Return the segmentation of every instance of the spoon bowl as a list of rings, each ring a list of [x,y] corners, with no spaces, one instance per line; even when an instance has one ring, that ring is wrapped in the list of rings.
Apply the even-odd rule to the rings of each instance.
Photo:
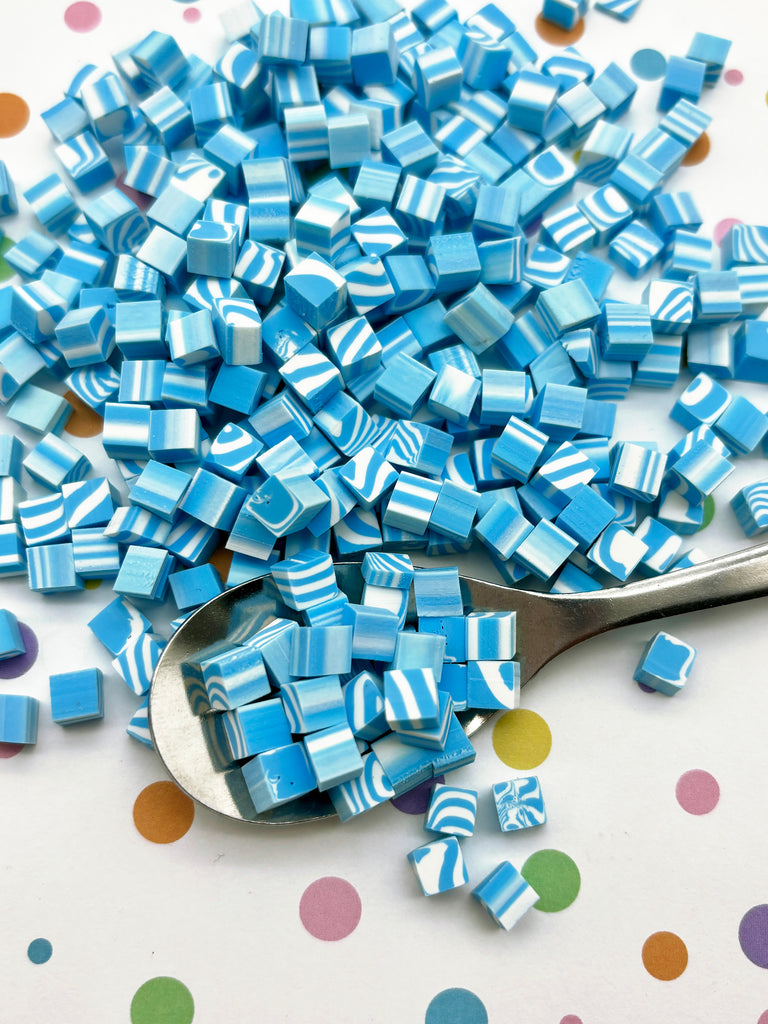
[[[277,617],[296,618],[295,612],[283,604],[269,575],[231,588],[198,609],[176,631],[166,647],[156,669],[150,693],[149,710],[150,729],[157,752],[177,784],[196,801],[228,817],[257,824],[293,824],[334,816],[335,811],[326,793],[315,792],[263,813],[256,813],[238,765],[232,760],[216,714],[210,711],[204,686],[191,663],[207,648],[219,643],[240,643]],[[521,669],[521,685],[525,685],[551,658],[584,640],[616,627],[768,595],[768,543],[658,577],[589,593],[566,595],[535,593],[461,576],[462,595],[465,611],[515,611],[518,653]],[[360,601],[363,584],[360,562],[336,563],[337,582],[353,604]],[[458,715],[469,736],[494,716],[495,712],[466,711]],[[407,621],[415,623],[415,605],[411,597]]]

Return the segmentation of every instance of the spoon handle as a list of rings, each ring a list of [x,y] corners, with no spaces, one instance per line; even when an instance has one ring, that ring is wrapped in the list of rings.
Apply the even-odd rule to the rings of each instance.
[[[568,620],[579,635],[571,640],[575,643],[619,626],[756,598],[768,595],[768,543],[720,557],[689,568],[625,586],[577,596],[574,602],[578,609],[569,610]]]

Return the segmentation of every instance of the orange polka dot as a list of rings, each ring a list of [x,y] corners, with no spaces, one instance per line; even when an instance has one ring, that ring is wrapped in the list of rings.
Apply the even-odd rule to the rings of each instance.
[[[221,546],[214,551],[209,560],[210,564],[215,568],[222,580],[226,580],[228,576],[233,556],[233,552]]]
[[[136,827],[143,837],[152,842],[162,844],[174,842],[184,836],[191,826],[194,818],[194,805],[192,800],[173,783],[168,781],[158,781],[143,789],[134,803],[133,816]]]
[[[709,135],[704,131],[699,138],[688,151],[682,161],[682,166],[693,166],[699,164],[705,160],[709,154],[711,146]]]
[[[540,13],[535,22],[535,28],[538,35],[545,41],[554,46],[568,46],[579,40],[583,34],[585,29],[584,18],[580,19],[572,30],[567,30],[547,20]]]
[[[504,764],[515,769],[525,770],[533,768],[541,764],[549,754],[552,742],[551,732],[547,723],[542,717],[532,710],[519,708],[505,713],[496,721],[493,729],[492,740],[495,753]]]
[[[98,436],[102,432],[103,426],[103,418],[72,391],[67,391],[64,396],[73,409],[65,427],[65,432],[73,436],[82,438]]]
[[[0,137],[5,138],[13,136],[21,132],[26,126],[30,117],[30,112],[27,103],[19,96],[13,93],[1,92],[0,97]]]
[[[642,959],[645,969],[656,979],[666,981],[673,980],[681,976],[687,967],[688,959],[688,950],[682,939],[672,932],[660,931],[653,934],[647,938],[642,949]]]

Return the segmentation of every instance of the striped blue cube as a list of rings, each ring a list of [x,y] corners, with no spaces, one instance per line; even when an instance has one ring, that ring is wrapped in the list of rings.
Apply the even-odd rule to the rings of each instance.
[[[664,631],[659,631],[647,643],[634,674],[634,679],[642,684],[668,696],[673,696],[683,688],[690,674],[696,655],[696,650],[686,642]]]
[[[328,794],[341,821],[344,822],[389,800],[396,794],[377,756],[371,751],[363,755],[363,769],[360,775],[328,789]]]
[[[503,861],[492,871],[472,890],[472,895],[485,909],[498,926],[509,931],[539,899],[538,893],[528,884],[518,870],[509,861]]]
[[[391,728],[397,731],[401,729],[423,729],[436,728],[440,721],[437,686],[434,671],[426,668],[395,668],[384,672],[385,716]]]

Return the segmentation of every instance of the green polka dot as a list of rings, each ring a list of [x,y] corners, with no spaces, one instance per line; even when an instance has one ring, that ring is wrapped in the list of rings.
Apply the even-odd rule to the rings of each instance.
[[[131,1024],[191,1024],[194,1016],[194,1002],[191,994],[184,984],[172,977],[156,977],[145,982],[136,992],[131,1003],[130,1014]]]
[[[10,237],[6,236],[0,239],[0,282],[6,281],[14,275],[15,271],[3,257],[5,253],[13,247],[16,243]]]
[[[529,857],[522,868],[521,873],[528,883],[536,890],[540,897],[534,908],[549,913],[560,911],[571,905],[577,897],[580,887],[580,873],[574,861],[566,854],[557,850],[540,850]]]
[[[715,503],[713,495],[708,495],[705,499],[703,506],[703,520],[701,526],[699,527],[699,531],[704,529],[709,526],[713,519],[715,514]]]

